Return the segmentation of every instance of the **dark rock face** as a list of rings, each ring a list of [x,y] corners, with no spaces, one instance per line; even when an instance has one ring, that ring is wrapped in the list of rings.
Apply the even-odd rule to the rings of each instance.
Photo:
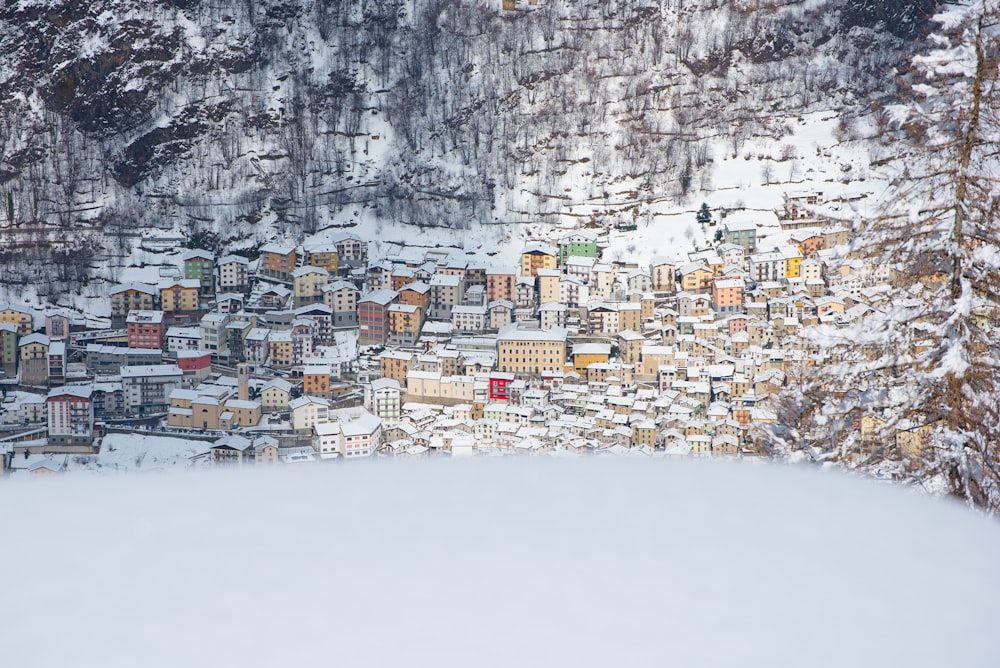
[[[937,0],[848,0],[842,12],[843,24],[847,27],[859,26],[868,27],[875,27],[881,24],[890,33],[903,39],[913,39],[926,33],[929,20],[941,3]]]

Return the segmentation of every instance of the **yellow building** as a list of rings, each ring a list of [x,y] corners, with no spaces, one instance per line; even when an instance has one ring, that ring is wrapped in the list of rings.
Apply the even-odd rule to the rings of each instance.
[[[139,283],[127,283],[115,287],[111,292],[111,314],[114,322],[123,322],[131,310],[154,310],[154,296],[159,296],[156,286]]]
[[[408,371],[409,373],[415,354],[396,350],[387,350],[379,355],[380,369],[382,377],[395,380],[404,384]]]
[[[554,269],[544,268],[538,268],[536,271],[539,296],[539,303],[543,304],[560,302],[560,272]]]
[[[305,266],[295,269],[292,274],[294,299],[296,306],[308,305],[323,301],[323,288],[329,283],[329,274],[326,269],[313,266]]]
[[[388,307],[389,325],[389,338],[394,344],[403,345],[414,345],[419,337],[423,324],[423,310],[418,306],[406,304],[393,304]]]
[[[160,299],[160,309],[166,313],[195,312],[199,310],[199,290],[201,286],[199,279],[178,279],[161,283],[158,287]]]
[[[559,256],[558,249],[550,245],[539,242],[529,242],[523,251],[521,257],[521,276],[537,277],[537,269],[549,269],[556,270]]]
[[[632,424],[632,446],[646,446],[652,448],[656,446],[656,437],[657,431],[655,423],[651,420],[640,420]]]
[[[271,367],[278,368],[288,367],[292,366],[294,358],[293,352],[294,350],[291,333],[287,331],[277,331],[272,333],[268,340],[269,352],[269,363]]]
[[[519,327],[519,323],[514,323],[503,328],[498,332],[497,343],[497,370],[502,372],[526,374],[539,374],[544,372],[563,371],[566,362],[567,348],[567,330],[557,327],[546,330]]]
[[[626,330],[630,330],[636,332],[642,332],[642,305],[639,303],[629,302],[618,304],[618,310],[619,320],[618,325],[619,331]]]
[[[304,266],[310,266],[325,269],[329,274],[334,274],[338,271],[339,265],[339,255],[335,245],[331,244],[327,245],[309,245],[303,247],[302,261]]]
[[[785,261],[785,278],[797,278],[801,276],[801,264],[803,260],[802,252],[798,247],[792,246],[785,246],[780,249]]]
[[[33,320],[32,313],[27,308],[5,304],[0,306],[0,323],[5,323],[14,325],[17,329],[18,336],[25,336],[29,334],[33,331]]]
[[[681,268],[681,290],[692,293],[700,293],[710,291],[714,275],[705,265],[689,266]]]
[[[575,345],[572,352],[573,360],[573,370],[585,377],[589,365],[593,363],[607,363],[610,358],[610,354],[611,346],[607,344],[595,343],[588,343]]]
[[[637,365],[641,362],[641,351],[646,342],[645,338],[633,330],[625,330],[619,332],[617,339],[621,358],[626,364]]]

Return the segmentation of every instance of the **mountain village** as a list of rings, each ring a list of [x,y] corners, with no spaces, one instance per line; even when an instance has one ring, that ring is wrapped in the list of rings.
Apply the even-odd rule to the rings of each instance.
[[[292,464],[375,457],[606,453],[651,456],[753,456],[762,454],[753,437],[753,426],[776,419],[768,401],[786,381],[788,367],[818,358],[795,335],[801,327],[821,322],[848,325],[892,298],[884,268],[849,254],[850,230],[814,212],[824,204],[822,192],[788,193],[779,212],[730,211],[717,221],[706,205],[696,217],[709,244],[682,257],[655,257],[647,266],[602,256],[609,232],[629,234],[628,224],[563,230],[558,237],[525,242],[518,266],[496,267],[470,261],[456,251],[408,249],[393,257],[369,258],[367,243],[351,232],[340,232],[323,244],[263,245],[256,259],[184,249],[182,272],[153,284],[129,282],[111,289],[111,328],[83,330],[60,312],[37,313],[16,304],[0,305],[0,358],[4,398],[0,415],[0,460],[5,473],[43,473],[102,468],[102,457],[118,435],[161,437],[191,446],[180,465]]]

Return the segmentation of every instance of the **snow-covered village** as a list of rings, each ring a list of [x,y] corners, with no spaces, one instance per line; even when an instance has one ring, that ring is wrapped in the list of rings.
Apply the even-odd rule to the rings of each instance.
[[[657,256],[642,264],[606,254],[610,235],[628,236],[634,226],[587,227],[525,242],[514,265],[496,266],[473,260],[457,249],[403,249],[391,256],[371,257],[367,242],[349,232],[334,234],[326,243],[266,244],[254,260],[236,254],[218,258],[203,249],[172,249],[177,266],[158,265],[154,282],[129,281],[110,289],[110,328],[81,328],[64,314],[9,304],[0,309],[5,395],[1,413],[3,466],[13,472],[39,474],[76,470],[144,470],[174,467],[324,463],[337,459],[528,454],[746,457],[765,454],[753,439],[754,427],[776,420],[770,400],[785,383],[788,368],[810,363],[797,334],[804,325],[852,323],[892,296],[885,270],[849,256],[850,231],[813,213],[830,205],[820,192],[787,193],[782,211],[713,213],[706,204],[691,220],[707,244],[683,257]],[[915,430],[899,445],[919,453],[921,430]],[[865,422],[856,426],[861,437],[874,440],[876,430]]]
[[[995,0],[813,0],[774,3],[743,0],[286,0],[158,2],[19,0],[0,7],[0,460],[4,476],[302,465],[402,458],[607,455],[652,459],[763,459],[845,469],[1000,510],[1000,468],[995,465],[1000,416],[998,161],[998,8]]]

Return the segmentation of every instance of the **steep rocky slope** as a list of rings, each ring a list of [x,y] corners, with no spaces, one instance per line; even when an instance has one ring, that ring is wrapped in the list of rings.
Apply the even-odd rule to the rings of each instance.
[[[764,134],[779,140],[788,131],[787,119],[813,110],[837,110],[844,133],[892,88],[892,75],[931,1],[813,0],[785,3],[762,0],[539,0],[537,7],[503,11],[500,0],[164,0],[136,3],[123,0],[19,0],[0,7],[0,238],[5,244],[1,280],[55,280],[54,292],[79,281],[126,252],[137,229],[152,227],[219,234],[219,245],[250,248],[274,236],[295,240],[327,225],[379,220],[456,228],[527,220],[557,222],[569,216],[640,215],[658,201],[680,202],[700,190],[709,190],[720,137],[735,156],[748,137]],[[50,258],[59,253],[60,275],[32,273],[22,260]]]

